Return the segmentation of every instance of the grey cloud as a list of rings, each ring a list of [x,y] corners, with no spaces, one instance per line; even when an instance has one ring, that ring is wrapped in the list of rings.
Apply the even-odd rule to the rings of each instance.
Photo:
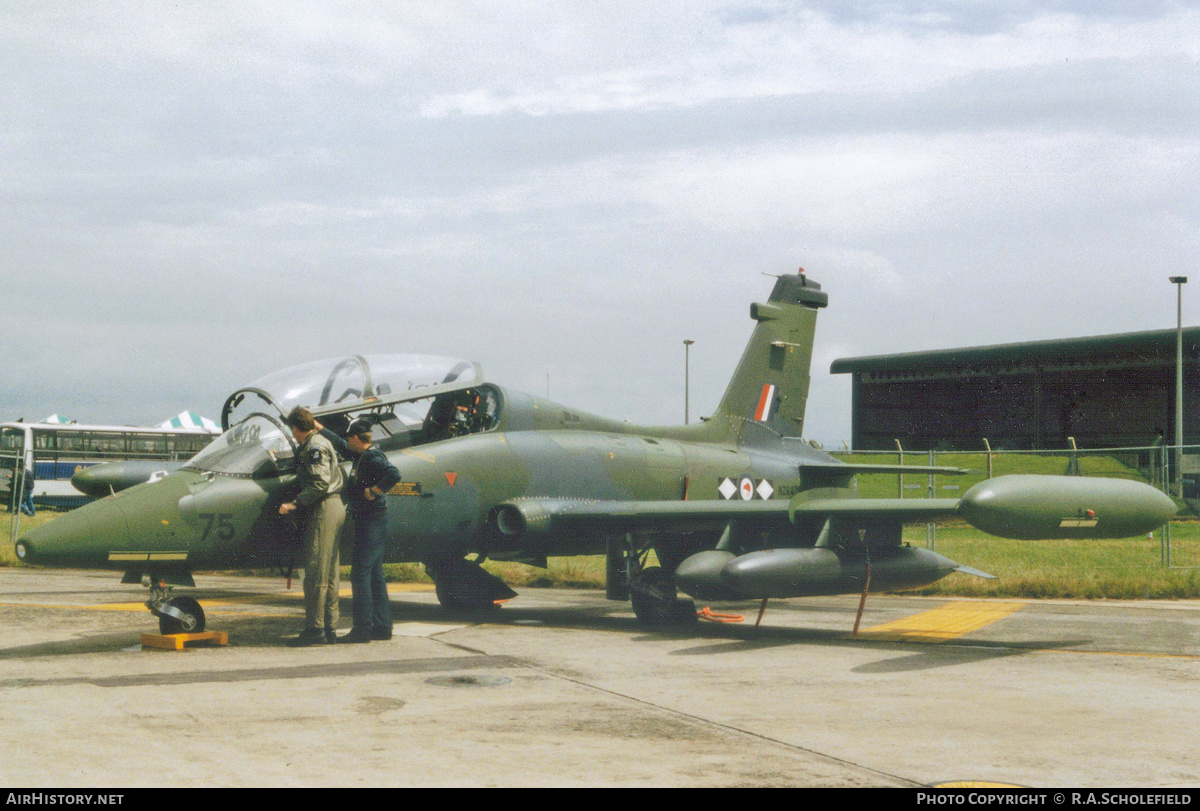
[[[1109,20],[1117,23],[1156,18],[1189,4],[1168,0],[1153,0],[1149,2],[1102,4],[1081,0],[1014,0],[1010,2],[997,3],[980,0],[969,2],[958,0],[858,0],[854,2],[840,2],[836,0],[809,0],[804,5],[805,9],[818,11],[839,24],[884,24],[910,30],[921,31],[935,30],[960,32],[978,36],[1008,31],[1036,16],[1065,15],[1096,20]],[[770,19],[770,15],[765,15],[760,19]]]
[[[703,88],[681,85],[682,66],[705,63],[704,38],[669,26],[661,9],[629,46],[629,80],[640,92],[603,98],[598,111],[575,113],[571,93],[620,79],[624,56],[601,53],[621,33],[618,26],[589,38],[567,16],[556,30],[582,36],[532,51],[488,54],[449,72],[450,59],[421,58],[446,41],[393,18],[379,31],[351,15],[326,32],[310,21],[271,26],[271,6],[223,21],[191,7],[180,19],[160,10],[136,25],[63,13],[56,20],[8,27],[0,60],[1,123],[0,226],[5,295],[20,311],[0,379],[0,418],[66,409],[100,421],[156,421],[189,407],[212,416],[231,387],[293,362],[351,352],[426,351],[478,358],[499,381],[541,392],[550,371],[552,395],[579,407],[640,422],[677,421],[682,413],[682,338],[693,338],[693,413],[713,407],[750,331],[745,305],[770,290],[760,272],[786,272],[803,263],[832,295],[817,340],[857,355],[1154,327],[1173,310],[1165,274],[1185,269],[1196,249],[1197,68],[1183,30],[1160,52],[1142,40],[1118,49],[1101,35],[1069,61],[1039,57],[1040,40],[1020,59],[953,65],[977,35],[1001,32],[1017,47],[1043,8],[874,3],[807,7],[839,26],[838,70],[866,66],[855,30],[902,45],[872,68],[902,73],[915,46],[941,47],[938,30],[956,34],[922,80],[876,87],[858,75],[807,91],[725,30],[704,32],[726,52]],[[478,90],[566,99],[542,116],[523,113],[420,115],[428,100]],[[847,388],[817,368],[809,424],[818,439],[848,435]],[[788,40],[800,30],[785,6],[732,6],[726,23]],[[1062,3],[1051,9],[1120,34],[1183,8],[1163,3],[1127,16]],[[647,46],[660,30],[697,51],[676,53]],[[519,30],[500,10],[492,30]]]

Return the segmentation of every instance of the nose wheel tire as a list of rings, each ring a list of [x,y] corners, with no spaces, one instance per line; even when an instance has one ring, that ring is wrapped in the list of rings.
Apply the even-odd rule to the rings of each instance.
[[[199,633],[203,631],[205,626],[205,617],[203,609],[195,599],[184,596],[179,596],[166,601],[159,610],[159,626],[161,634],[166,635],[184,633]]]

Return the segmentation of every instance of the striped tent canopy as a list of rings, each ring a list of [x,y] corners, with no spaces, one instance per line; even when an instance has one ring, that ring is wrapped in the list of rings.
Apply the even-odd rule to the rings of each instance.
[[[217,434],[221,433],[219,427],[211,420],[189,411],[185,411],[159,425],[159,428],[168,429],[185,430]]]
[[[42,420],[42,424],[69,424],[74,421],[62,417],[56,413],[49,416]]]

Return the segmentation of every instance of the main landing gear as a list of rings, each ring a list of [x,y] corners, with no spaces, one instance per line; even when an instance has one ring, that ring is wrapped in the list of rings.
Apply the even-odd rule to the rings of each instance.
[[[644,566],[651,547],[637,545],[630,539],[619,539],[610,543],[608,550],[608,599],[630,600],[636,617],[642,625],[651,628],[685,627],[695,625],[698,619],[694,601],[679,596],[673,573],[675,567]],[[427,562],[424,566],[434,581],[437,598],[444,608],[455,611],[475,611],[492,609],[517,594],[498,578],[482,569],[480,555],[474,561],[463,558],[443,558]],[[678,561],[660,551],[659,556],[665,563],[678,565]]]
[[[686,627],[697,623],[695,603],[691,599],[679,598],[673,572],[657,566],[648,567],[644,565],[648,557],[649,546],[639,548],[632,537],[628,536],[624,541],[610,542],[608,549],[608,577],[626,580],[628,595],[635,615],[641,624],[649,628]],[[614,591],[610,588],[610,597],[618,595],[621,590]]]
[[[659,567],[647,567],[630,576],[629,590],[633,611],[641,624],[649,628],[682,627],[696,624],[698,618],[694,602],[690,599],[679,597],[673,576]]]

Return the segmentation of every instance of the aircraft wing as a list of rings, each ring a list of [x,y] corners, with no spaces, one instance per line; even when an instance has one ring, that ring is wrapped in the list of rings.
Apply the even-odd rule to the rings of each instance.
[[[628,501],[518,498],[500,504],[493,510],[493,522],[502,534],[510,536],[579,530],[619,533],[655,530],[673,532],[719,531],[732,521],[754,527],[781,528],[801,517],[831,517],[890,518],[905,522],[916,522],[955,514],[959,499],[870,499],[826,497],[806,500],[750,500]]]
[[[733,521],[753,529],[775,530],[805,518],[837,518],[846,521],[916,523],[954,515],[992,535],[1020,539],[1078,538],[1083,539],[1133,537],[1158,528],[1177,512],[1172,499],[1146,484],[1130,480],[1057,476],[1013,475],[982,481],[958,499],[866,499],[854,497],[844,487],[804,491],[789,500],[622,501],[519,498],[496,505],[490,517],[496,528],[508,537],[571,530],[618,533],[650,530],[684,532],[720,530]]]
[[[971,473],[971,469],[947,466],[933,466],[854,463],[806,463],[799,466],[802,473],[806,471],[831,471],[846,472],[855,474],[864,473],[899,473],[961,475]]]
[[[731,520],[740,519],[768,525],[786,525],[788,521],[788,502],[783,500],[757,501],[708,500],[698,501],[639,501],[518,498],[497,505],[492,512],[492,522],[501,534],[512,537],[580,530],[618,533],[653,530],[686,532],[701,531],[719,531]]]
[[[768,519],[786,517],[794,521],[796,516],[885,517],[911,522],[954,515],[961,499],[866,499],[854,497],[801,498],[789,502],[781,500],[761,501],[721,500],[671,501],[601,501],[564,505],[558,512],[558,518],[582,522],[604,520],[627,524],[668,525],[675,521],[693,522],[706,521],[726,522],[733,519]]]

